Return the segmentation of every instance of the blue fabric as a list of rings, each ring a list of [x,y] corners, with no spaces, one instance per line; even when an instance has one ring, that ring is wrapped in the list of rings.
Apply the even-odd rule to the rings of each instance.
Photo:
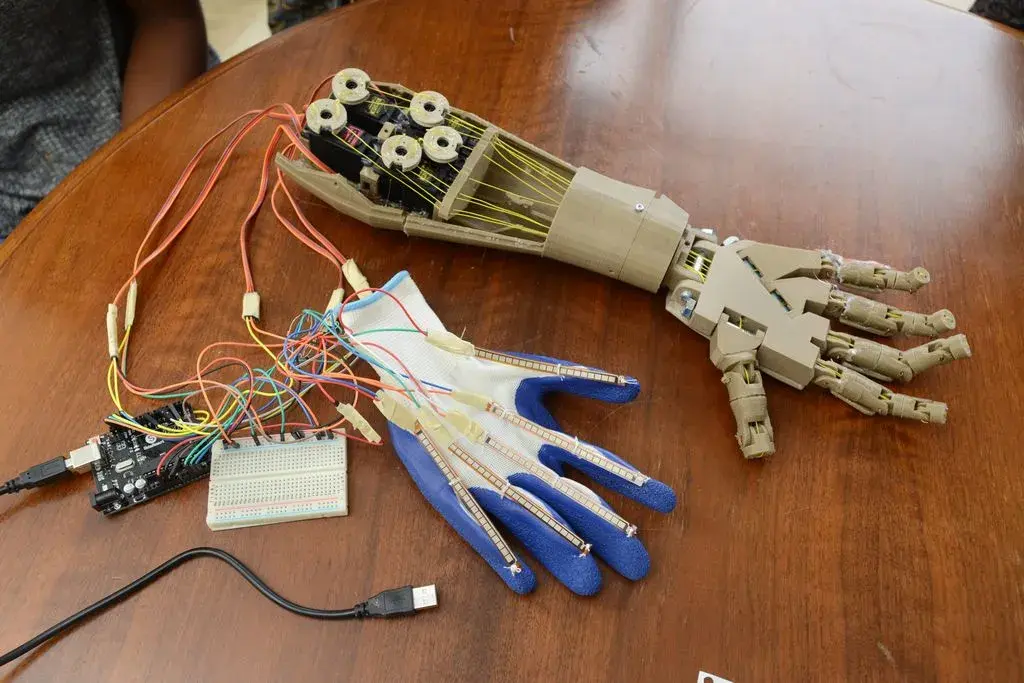
[[[622,385],[571,377],[548,376],[528,379],[521,382],[516,394],[516,409],[519,414],[545,427],[561,431],[557,422],[544,405],[543,398],[546,394],[556,391],[613,403],[626,403],[635,399],[640,391],[639,383],[635,378],[627,377],[626,384]],[[565,361],[544,356],[514,353],[510,354],[521,358],[563,365],[575,365]]]
[[[638,486],[613,474],[554,445],[548,444],[541,447],[539,457],[542,463],[560,474],[565,472],[563,465],[569,465],[609,489],[618,492],[659,512],[671,512],[677,504],[676,496],[672,488],[654,478],[648,479],[643,485]],[[610,459],[626,467],[633,469],[629,464],[607,450],[589,444]]]
[[[590,554],[583,554],[573,545],[519,504],[490,489],[472,488],[473,495],[486,511],[517,537],[530,554],[544,565],[560,582],[579,595],[592,595],[599,591],[601,584],[601,575],[597,563]],[[573,527],[555,511],[548,507],[547,512],[566,527]]]
[[[639,383],[633,378],[628,378],[625,385],[610,384],[606,382],[576,378],[550,376],[523,380],[517,390],[515,400],[516,410],[522,416],[547,428],[561,431],[560,426],[542,402],[546,394],[557,391],[614,403],[624,403],[634,400],[640,391]],[[553,445],[546,445],[541,448],[540,457],[543,463],[560,474],[564,472],[563,464],[568,464],[604,486],[661,512],[668,512],[675,508],[677,500],[674,492],[670,487],[655,479],[649,479],[642,487],[622,479]],[[565,361],[548,357],[525,354],[514,354],[523,358],[558,364],[571,365]],[[630,470],[637,471],[632,465],[606,450],[598,448],[604,455]]]
[[[510,476],[510,482],[519,487],[532,493],[562,515],[577,534],[592,544],[593,551],[618,573],[631,580],[638,580],[646,576],[650,568],[650,557],[642,542],[635,536],[628,536],[621,530],[571,499],[532,474],[521,473]],[[610,509],[602,499],[602,505]]]
[[[601,574],[593,555],[601,557],[608,565],[627,578],[637,580],[644,577],[650,569],[650,557],[639,538],[627,536],[622,531],[533,475],[518,472],[510,477],[510,483],[540,500],[551,515],[591,545],[594,554],[581,554],[578,549],[520,505],[489,488],[473,488],[470,492],[491,518],[518,538],[524,548],[539,561],[562,583],[577,594],[592,595],[601,588]],[[536,579],[529,567],[520,561],[522,571],[514,575],[510,572],[504,559],[485,532],[463,507],[444,476],[415,436],[389,423],[388,427],[394,449],[427,500],[515,592],[528,593],[535,587]],[[567,377],[542,377],[523,380],[515,393],[515,406],[520,415],[546,427],[560,431],[559,425],[543,404],[543,398],[548,392],[559,391],[621,404],[635,399],[639,392],[639,383],[630,377],[624,385]],[[661,482],[651,479],[640,487],[623,480],[553,445],[543,445],[538,455],[544,465],[561,474],[566,464],[586,474],[599,483],[657,510],[667,512],[674,508],[677,500],[672,489]],[[345,311],[356,310],[375,304],[385,293],[373,292],[369,296],[346,305]],[[381,289],[391,291],[410,276],[403,270],[390,279]],[[519,357],[569,365],[561,360],[516,353]],[[608,458],[634,471],[633,467],[608,451],[597,449]]]
[[[515,575],[510,572],[501,554],[495,547],[486,533],[464,509],[444,476],[414,435],[389,423],[388,428],[393,447],[423,495],[448,522],[485,560],[513,591],[522,594],[528,593],[534,589],[536,581],[533,572],[525,563],[519,562],[523,570]]]

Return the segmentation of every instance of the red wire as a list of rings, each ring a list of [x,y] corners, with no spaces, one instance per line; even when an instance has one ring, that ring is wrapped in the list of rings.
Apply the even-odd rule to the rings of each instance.
[[[389,291],[384,289],[371,287],[369,288],[364,288],[354,292],[344,299],[339,310],[339,320],[344,330],[351,330],[341,319],[341,313],[345,307],[352,299],[365,292],[380,292],[391,298],[399,307],[415,329],[426,336],[426,331],[421,328],[413,318],[402,302]]]

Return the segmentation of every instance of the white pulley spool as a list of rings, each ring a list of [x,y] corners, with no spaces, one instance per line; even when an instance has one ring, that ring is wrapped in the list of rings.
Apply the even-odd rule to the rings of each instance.
[[[380,156],[386,168],[396,167],[403,171],[409,171],[417,167],[422,157],[422,147],[416,139],[406,135],[393,135],[382,143]]]
[[[336,74],[332,81],[332,92],[335,98],[346,105],[353,105],[361,103],[368,99],[371,80],[367,73],[357,68],[344,68]]]
[[[449,163],[458,158],[458,150],[464,142],[460,133],[452,127],[446,126],[435,126],[426,131],[423,138],[423,151],[430,160],[439,163]]]
[[[449,109],[448,100],[440,93],[433,91],[422,91],[412,97],[409,107],[409,113],[414,122],[421,126],[428,128],[442,124]]]
[[[343,129],[347,123],[347,112],[342,103],[334,99],[324,98],[312,102],[307,108],[305,113],[307,126],[315,133],[326,132],[337,132]]]

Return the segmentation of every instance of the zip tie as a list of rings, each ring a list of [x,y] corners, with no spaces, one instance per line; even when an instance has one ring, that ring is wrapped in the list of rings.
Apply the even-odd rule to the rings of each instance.
[[[128,330],[134,322],[138,291],[138,286],[137,281],[133,279],[131,282],[127,293],[124,325],[124,329]]]
[[[357,294],[358,298],[363,299],[370,295],[373,292],[367,291],[370,286],[367,280],[358,267],[354,260],[348,258],[342,266],[342,273],[345,279]]]
[[[106,324],[108,347],[108,356],[112,359],[117,359],[119,354],[118,350],[117,327],[118,308],[114,303],[108,304],[106,319]]]
[[[369,441],[376,443],[381,443],[381,437],[369,423],[357,410],[351,403],[339,403],[337,406],[337,411],[348,420],[357,431],[365,438]]]
[[[344,289],[340,287],[333,290],[328,302],[326,310],[328,315],[332,315],[336,317],[344,298]]]
[[[432,330],[427,333],[426,338],[427,342],[436,347],[454,354],[466,356],[473,356],[476,350],[474,345],[470,342],[461,338],[446,330]]]
[[[251,318],[256,320],[260,320],[260,295],[256,292],[248,292],[243,295],[242,302],[242,318]]]

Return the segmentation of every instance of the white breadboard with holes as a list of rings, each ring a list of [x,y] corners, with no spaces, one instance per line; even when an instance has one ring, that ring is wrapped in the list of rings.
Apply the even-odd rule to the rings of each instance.
[[[212,531],[316,518],[347,515],[347,450],[345,437],[318,440],[309,434],[299,440],[289,433],[284,442],[262,439],[256,444],[252,438],[235,439],[236,446],[227,446],[220,440],[213,447],[209,484],[207,524]]]

